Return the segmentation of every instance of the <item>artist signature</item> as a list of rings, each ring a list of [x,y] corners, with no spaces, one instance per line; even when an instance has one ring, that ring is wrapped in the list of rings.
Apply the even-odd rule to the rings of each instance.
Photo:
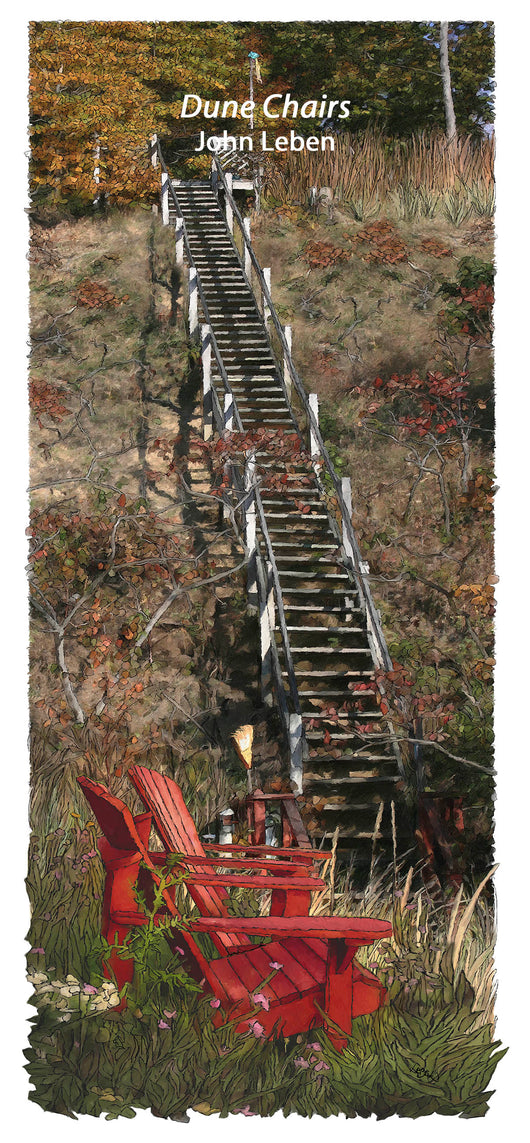
[[[412,1064],[414,1065],[411,1065],[412,1069],[419,1078],[421,1078],[436,1082],[438,1081],[439,1077],[437,1073],[431,1073],[426,1069],[420,1066]]]

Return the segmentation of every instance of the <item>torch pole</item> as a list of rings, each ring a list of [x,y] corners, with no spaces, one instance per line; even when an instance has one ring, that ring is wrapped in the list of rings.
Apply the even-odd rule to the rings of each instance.
[[[253,103],[253,78],[254,60],[250,58],[249,88],[249,97],[251,105],[250,124],[250,130],[253,131],[254,129],[254,119],[252,103]]]

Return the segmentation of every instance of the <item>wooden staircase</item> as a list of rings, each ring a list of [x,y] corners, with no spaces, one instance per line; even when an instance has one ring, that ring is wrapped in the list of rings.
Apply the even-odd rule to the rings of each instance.
[[[304,733],[303,797],[307,830],[317,843],[329,843],[338,827],[340,850],[352,851],[356,865],[372,865],[375,848],[390,858],[398,836],[401,850],[410,844],[411,828],[403,796],[404,774],[398,746],[381,714],[379,689],[374,679],[374,652],[358,577],[345,549],[339,526],[328,506],[329,496],[318,468],[306,453],[294,464],[278,460],[257,449],[256,475],[263,483],[261,502],[279,581]],[[176,201],[169,195],[169,223],[175,226],[181,216],[206,307],[199,305],[199,320],[210,322],[225,373],[223,380],[218,362],[212,360],[212,383],[222,408],[227,377],[243,430],[261,428],[299,432],[298,422],[276,364],[264,318],[259,309],[219,199],[209,181],[173,182]],[[284,637],[276,624],[274,634],[287,701],[292,704]],[[266,490],[269,476],[285,475],[282,493]],[[259,543],[263,554],[263,529]]]

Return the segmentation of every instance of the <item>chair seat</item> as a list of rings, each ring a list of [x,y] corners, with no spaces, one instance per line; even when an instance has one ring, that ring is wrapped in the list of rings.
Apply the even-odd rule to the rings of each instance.
[[[225,1009],[243,1000],[248,1005],[249,994],[260,993],[268,1000],[271,1007],[291,1002],[303,995],[317,995],[323,991],[326,979],[327,943],[319,939],[292,937],[285,940],[268,942],[265,946],[256,946],[239,953],[232,953],[230,957],[215,960],[209,963],[209,984]],[[282,969],[274,970],[272,964],[280,964]],[[262,982],[270,977],[268,984]]]

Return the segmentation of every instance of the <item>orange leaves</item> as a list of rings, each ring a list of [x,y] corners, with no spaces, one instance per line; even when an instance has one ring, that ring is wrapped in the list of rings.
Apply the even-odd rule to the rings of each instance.
[[[450,256],[453,254],[453,250],[449,247],[444,246],[442,243],[435,239],[429,238],[424,238],[420,245],[420,250],[434,257],[439,258]]]
[[[30,407],[41,429],[44,427],[41,418],[46,415],[55,423],[59,423],[72,411],[63,404],[64,390],[41,379],[35,378],[29,382],[29,393]]]
[[[493,500],[495,489],[493,477],[489,473],[479,470],[477,470],[474,476],[469,480],[468,491],[459,498],[459,505],[471,507],[476,512],[480,514],[493,512]]]
[[[369,224],[352,237],[352,244],[360,242],[367,245],[371,248],[366,252],[361,254],[362,260],[366,262],[377,262],[390,265],[406,260],[408,256],[407,248],[401,239],[395,226],[387,218]]]
[[[332,244],[320,241],[310,241],[306,245],[302,254],[303,259],[307,262],[311,269],[320,268],[326,268],[334,265],[341,261],[347,260],[350,256],[349,251],[333,246]]]
[[[129,300],[129,295],[126,294],[120,299],[110,290],[104,285],[89,279],[84,279],[77,288],[76,293],[76,301],[79,306],[92,309],[108,306],[115,308]]]
[[[494,599],[494,587],[492,583],[486,581],[486,583],[463,584],[456,588],[454,592],[454,597],[458,598],[474,612],[481,614],[485,617],[491,617],[494,613],[495,608]]]
[[[340,376],[340,370],[334,363],[337,359],[335,354],[331,351],[327,350],[320,350],[313,354],[313,359],[314,365],[321,375],[331,380],[331,379]]]
[[[494,295],[493,288],[485,283],[481,283],[473,290],[467,290],[461,286],[461,294],[462,300],[470,304],[476,313],[483,316],[488,315],[494,302]]]

